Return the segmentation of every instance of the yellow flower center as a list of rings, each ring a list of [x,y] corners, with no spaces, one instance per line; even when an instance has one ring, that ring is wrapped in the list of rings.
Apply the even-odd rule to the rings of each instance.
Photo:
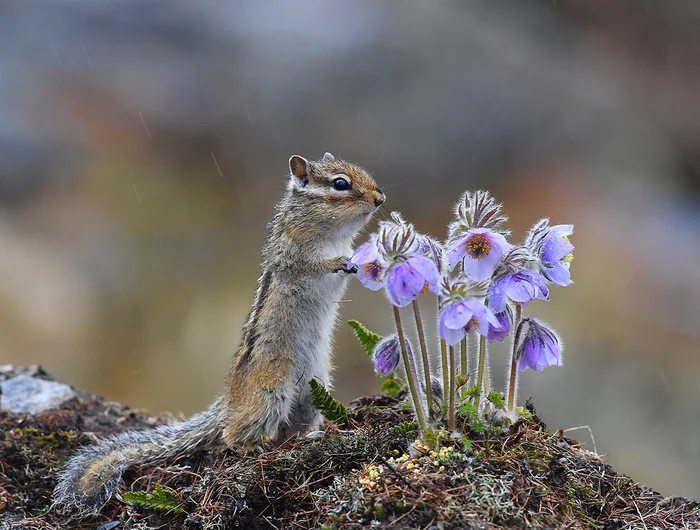
[[[491,242],[485,235],[477,234],[467,243],[467,253],[471,258],[479,260],[487,257],[490,253],[492,246]]]
[[[560,263],[565,266],[569,267],[572,261],[573,261],[574,257],[573,253],[567,253],[560,261]],[[564,240],[565,240],[570,243],[570,240],[568,236],[562,236]]]
[[[480,322],[477,318],[473,316],[470,320],[465,327],[466,331],[469,332],[480,327]]]

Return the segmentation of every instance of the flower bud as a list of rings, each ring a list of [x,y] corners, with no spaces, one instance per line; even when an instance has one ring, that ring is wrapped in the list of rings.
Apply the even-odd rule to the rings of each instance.
[[[385,377],[392,373],[399,364],[401,352],[400,343],[397,335],[393,334],[381,340],[376,346],[373,354],[375,370],[381,376]]]

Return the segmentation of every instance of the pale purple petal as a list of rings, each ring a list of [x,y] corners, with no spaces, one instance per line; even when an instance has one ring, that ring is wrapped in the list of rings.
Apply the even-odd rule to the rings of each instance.
[[[542,259],[544,263],[549,264],[557,263],[567,255],[567,254],[572,253],[575,248],[567,239],[551,231],[545,238],[542,249]]]
[[[464,271],[466,276],[474,281],[484,281],[490,278],[503,257],[509,251],[509,245],[503,235],[491,231],[487,229],[474,229],[469,231],[466,240],[466,245],[467,251],[464,257]],[[470,255],[469,250],[469,243],[474,241],[477,237],[485,239],[489,248],[478,254]]]
[[[505,310],[507,304],[506,289],[510,281],[510,274],[494,283],[491,287],[489,293],[489,304],[492,309],[498,313],[499,313]]]
[[[490,323],[487,336],[488,341],[497,341],[502,342],[509,335],[511,327],[511,319],[508,311],[502,311],[495,315],[499,323],[498,327]]]
[[[453,346],[459,343],[465,336],[465,332],[464,327],[457,329],[453,329],[446,326],[444,320],[444,312],[443,317],[440,319],[439,330],[440,337],[444,339],[449,345]]]
[[[439,285],[441,280],[441,276],[439,271],[432,259],[422,256],[416,256],[409,259],[408,263],[425,279],[424,286],[427,281],[429,290],[434,293],[437,294],[439,290]]]
[[[386,287],[389,298],[393,305],[400,307],[404,307],[416,299],[425,286],[426,281],[422,274],[416,271],[408,261],[395,266],[390,270],[387,279]]]
[[[466,331],[468,332],[472,330],[475,323],[478,324],[477,332],[484,335],[488,332],[488,320],[490,312],[480,300],[474,299],[466,299],[462,304],[473,314],[470,320],[467,324]]]
[[[379,254],[375,244],[372,240],[358,247],[349,262],[349,266],[359,266],[363,264],[379,261]]]
[[[506,290],[508,297],[514,301],[519,303],[524,306],[532,300],[536,298],[541,299],[545,301],[549,299],[549,291],[544,278],[540,275],[533,271],[522,271],[511,276],[511,281]]]
[[[451,329],[459,329],[464,328],[471,319],[474,313],[462,302],[458,303],[454,304],[444,310],[442,314],[441,321],[447,327]]]
[[[462,238],[464,239],[454,241],[449,243],[448,248],[448,257],[450,270],[453,270],[459,263],[466,254],[466,250],[467,242],[466,238]]]
[[[547,279],[561,286],[567,286],[573,284],[570,271],[568,267],[564,265],[558,263],[551,267],[547,267],[543,268],[542,273]]]
[[[358,279],[363,286],[373,291],[379,291],[384,285],[382,278],[383,269],[379,262],[376,261],[363,264],[357,266],[358,268],[357,275]]]

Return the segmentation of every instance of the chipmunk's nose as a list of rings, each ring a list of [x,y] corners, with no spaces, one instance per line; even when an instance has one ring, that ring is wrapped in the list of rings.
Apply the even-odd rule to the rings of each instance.
[[[386,200],[386,196],[379,190],[377,190],[377,194],[374,199],[374,203],[376,207],[378,207],[382,205],[385,201]]]

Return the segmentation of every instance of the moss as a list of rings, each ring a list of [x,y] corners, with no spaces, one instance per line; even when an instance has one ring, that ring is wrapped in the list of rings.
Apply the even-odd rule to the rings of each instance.
[[[699,505],[687,502],[662,504],[662,497],[638,485],[568,439],[551,435],[536,415],[496,433],[491,427],[456,440],[439,429],[432,432],[433,448],[417,440],[412,445],[402,433],[413,417],[399,402],[382,396],[356,400],[347,427],[341,432],[331,425],[325,434],[314,440],[298,438],[262,452],[242,452],[219,448],[158,466],[132,469],[125,478],[125,490],[151,490],[160,486],[176,493],[182,516],[143,505],[135,513],[133,506],[113,498],[97,516],[77,517],[49,510],[56,474],[77,445],[92,443],[92,432],[103,435],[129,428],[149,428],[155,421],[138,414],[129,414],[125,407],[88,397],[43,417],[18,417],[0,413],[0,482],[11,497],[0,492],[1,499],[8,499],[2,516],[23,522],[23,528],[96,528],[116,520],[135,528],[245,528],[249,529],[390,527],[399,530],[437,525],[445,529],[478,527],[494,530],[509,528],[609,528],[640,527],[638,506],[648,527],[672,527],[679,519],[691,526],[700,524]]]

